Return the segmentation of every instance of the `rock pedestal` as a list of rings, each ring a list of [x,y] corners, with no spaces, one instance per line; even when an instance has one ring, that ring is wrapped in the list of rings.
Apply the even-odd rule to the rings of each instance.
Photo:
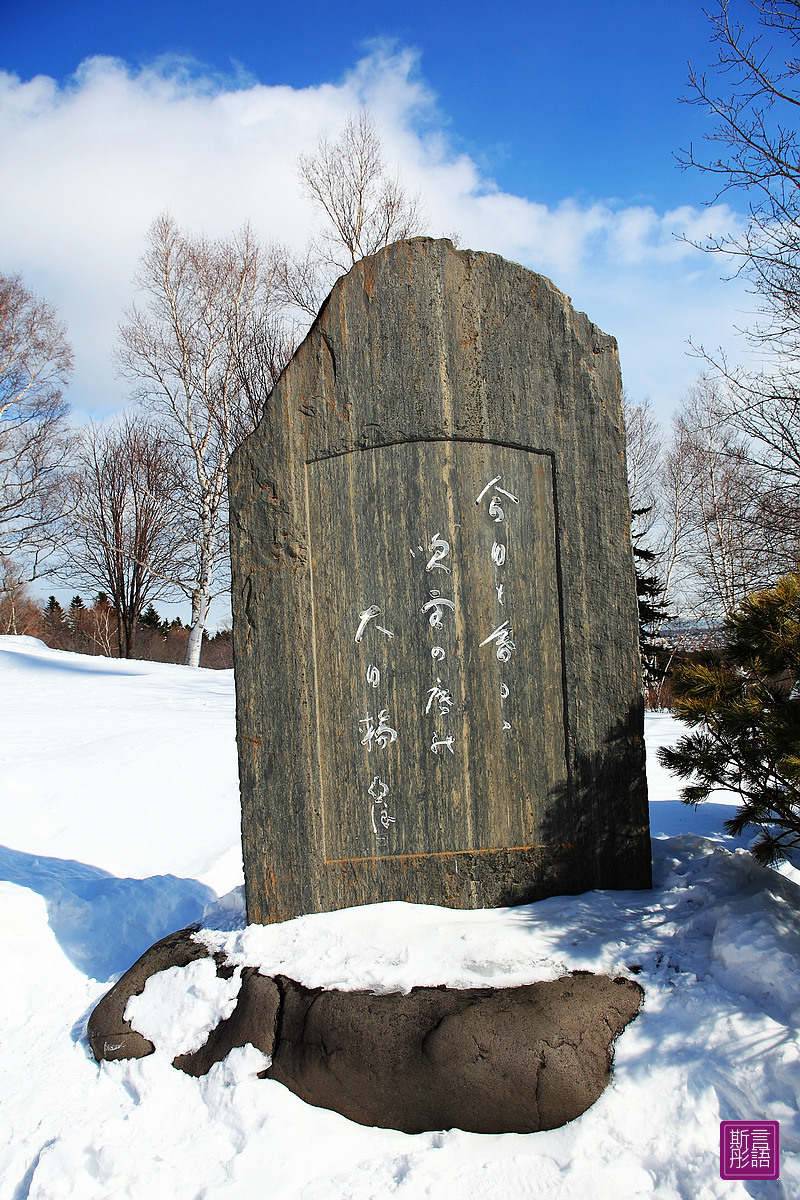
[[[508,905],[595,888],[644,888],[651,882],[635,595],[617,348],[544,277],[494,255],[455,250],[449,240],[402,241],[359,263],[336,286],[276,387],[260,425],[233,456],[230,475],[235,670],[247,913],[253,923],[363,903],[399,899],[459,907]]]
[[[610,1080],[614,1040],[639,1011],[644,992],[635,981],[580,972],[520,987],[471,989],[416,987],[406,994],[311,989],[286,976],[263,976],[254,965],[235,968],[221,951],[214,954],[217,975],[229,979],[237,968],[241,974],[234,1010],[211,1030],[203,1046],[172,1059],[172,1065],[190,1075],[201,1077],[236,1048],[251,1045],[272,1060],[260,1076],[279,1081],[307,1103],[335,1110],[352,1121],[414,1133],[455,1127],[479,1133],[528,1133],[559,1127],[583,1113],[600,1095]],[[168,968],[180,968],[211,953],[193,926],[169,936],[149,949],[100,1001],[88,1020],[88,1038],[97,1061],[148,1057],[156,1046],[133,1028],[124,1015],[131,997],[143,992],[150,977]]]

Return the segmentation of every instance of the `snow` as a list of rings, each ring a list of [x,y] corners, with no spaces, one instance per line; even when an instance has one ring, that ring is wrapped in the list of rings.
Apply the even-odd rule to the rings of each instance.
[[[679,737],[683,728],[665,713],[647,717],[655,886],[651,892],[592,892],[509,909],[466,912],[397,902],[309,916],[272,926],[243,928],[232,674],[53,652],[32,638],[0,637],[0,999],[0,1200],[83,1198],[271,1200],[491,1200],[502,1197],[705,1200],[716,1197],[797,1200],[800,1188],[800,871],[762,869],[721,826],[735,805],[731,796],[693,810],[678,803],[676,782],[654,761],[654,749]],[[633,975],[646,990],[645,1008],[617,1041],[613,1081],[595,1105],[562,1129],[531,1135],[476,1135],[454,1130],[415,1135],[357,1126],[335,1113],[310,1107],[276,1082],[256,1078],[268,1061],[253,1046],[234,1051],[204,1078],[193,1079],[170,1067],[174,1054],[197,1046],[234,1003],[241,973],[218,980],[208,959],[164,972],[128,1003],[131,1020],[158,1048],[146,1060],[95,1064],[86,1040],[86,1017],[114,978],[154,940],[204,914],[202,937],[238,963],[287,974],[311,986],[388,991],[441,983],[457,987],[524,984],[578,969]],[[723,1119],[772,1119],[781,1121],[781,1179],[774,1182],[729,1182],[718,1178],[719,1121]]]
[[[193,1052],[205,1044],[207,1032],[233,1013],[241,984],[241,969],[228,980],[218,977],[214,960],[206,958],[194,961],[184,968],[169,968],[149,978],[141,994],[130,997],[123,1016],[132,1023],[132,1028],[153,1042],[170,1062],[179,1055]]]

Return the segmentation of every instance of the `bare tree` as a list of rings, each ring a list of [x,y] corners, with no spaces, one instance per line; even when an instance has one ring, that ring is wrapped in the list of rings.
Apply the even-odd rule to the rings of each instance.
[[[155,416],[171,442],[174,460],[183,481],[172,501],[172,519],[190,551],[169,578],[191,599],[192,618],[186,663],[197,667],[211,599],[228,584],[227,470],[230,453],[258,421],[272,387],[293,347],[280,322],[281,304],[277,289],[280,255],[273,249],[264,249],[247,226],[233,238],[214,241],[182,232],[171,217],[164,214],[153,223],[135,280],[146,296],[145,307],[132,307],[119,333],[118,360],[121,372],[134,384],[136,398]]]
[[[116,614],[105,592],[100,591],[95,599],[89,614],[88,634],[91,644],[90,653],[112,657],[113,632],[117,627]],[[117,644],[119,648],[119,638]]]
[[[623,412],[626,434],[626,459],[630,501],[639,540],[644,539],[658,562],[658,573],[664,596],[670,598],[680,576],[682,546],[686,536],[692,495],[687,479],[686,439],[681,430],[674,428],[672,442],[665,446],[662,432],[648,399],[634,403],[623,390]]]
[[[752,436],[748,436],[732,405],[730,390],[718,375],[702,374],[687,393],[673,419],[671,442],[662,447],[660,431],[647,401],[637,404],[624,397],[629,484],[637,543],[653,553],[664,595],[692,622],[715,626],[748,592],[766,586],[800,561],[786,489],[777,487]]]
[[[70,476],[70,510],[64,524],[70,557],[60,572],[65,578],[98,586],[108,596],[99,616],[115,619],[119,657],[129,658],[133,655],[138,618],[150,601],[175,590],[171,578],[186,553],[186,538],[173,521],[173,505],[181,483],[170,439],[144,421],[128,416],[109,429],[88,427],[76,453],[76,464]]]
[[[782,573],[770,552],[770,526],[764,476],[753,461],[748,441],[730,419],[727,399],[720,381],[704,374],[689,391],[674,419],[673,440],[666,462],[671,494],[680,506],[676,551],[679,556],[685,606],[705,621],[718,621],[732,611],[747,593],[763,588]]]
[[[750,0],[758,32],[751,32],[731,16],[729,0],[720,0],[709,16],[719,57],[710,74],[689,73],[690,101],[706,109],[715,120],[706,155],[690,146],[681,156],[682,165],[700,168],[718,183],[717,196],[731,189],[744,191],[750,208],[744,233],[708,240],[702,248],[729,256],[758,299],[760,318],[746,332],[751,344],[766,357],[765,369],[747,370],[700,349],[724,382],[725,419],[746,441],[749,457],[759,472],[762,492],[760,518],[769,554],[782,573],[796,569],[800,536],[800,194],[800,143],[796,129],[800,108],[800,0]]]
[[[626,437],[626,460],[630,503],[632,512],[641,514],[639,529],[643,535],[649,534],[658,520],[659,510],[658,485],[662,446],[661,431],[650,404],[649,397],[637,403],[632,400],[623,388],[623,413]]]
[[[297,163],[304,192],[325,212],[328,221],[319,236],[319,244],[325,251],[329,265],[343,272],[361,258],[374,253],[394,241],[417,234],[421,220],[419,197],[408,195],[397,173],[391,176],[387,173],[380,139],[374,119],[363,109],[357,116],[349,118],[337,140],[333,142],[321,137],[313,154],[300,156]]]
[[[662,465],[662,441],[660,428],[647,398],[634,403],[623,389],[622,403],[626,435],[626,457],[631,516],[631,527],[639,621],[639,646],[642,665],[645,702],[648,707],[661,707],[669,656],[662,635],[662,626],[671,617],[662,567],[666,543],[660,488]]]
[[[28,552],[33,558],[33,575],[39,559],[52,547],[54,525],[62,509],[60,489],[62,469],[71,440],[66,418],[69,407],[63,399],[63,389],[71,378],[73,359],[65,328],[57,319],[54,307],[25,288],[20,275],[0,275],[0,553]]]
[[[731,16],[729,0],[720,0],[708,14],[712,27],[712,41],[718,49],[717,61],[709,75],[690,69],[688,102],[704,107],[716,123],[705,139],[710,148],[705,155],[692,146],[678,155],[683,167],[695,167],[715,178],[717,197],[732,189],[745,191],[749,206],[749,219],[743,234],[708,239],[703,248],[732,257],[760,299],[767,321],[749,332],[754,339],[777,346],[782,354],[796,354],[800,345],[800,147],[795,127],[800,111],[800,62],[796,56],[800,38],[800,0],[751,0],[750,5],[761,33],[753,34]]]
[[[40,636],[42,629],[42,620],[39,608],[32,598],[28,583],[23,573],[11,559],[0,555],[0,633],[4,634]]]
[[[631,508],[639,508],[655,502],[655,487],[662,446],[661,431],[654,414],[648,397],[639,402],[633,402],[623,388],[623,413],[626,437],[626,457]]]
[[[421,233],[424,221],[419,194],[411,195],[401,181],[399,172],[389,173],[374,118],[364,109],[358,115],[350,117],[336,140],[321,136],[314,152],[298,158],[298,170],[302,189],[323,218],[323,223],[302,257],[292,259],[287,255],[284,285],[287,296],[296,307],[314,318],[325,295],[337,277],[351,268],[354,263],[397,240]]]
[[[671,442],[664,449],[663,462],[659,476],[659,495],[662,526],[660,543],[663,575],[668,593],[673,596],[682,616],[691,616],[694,605],[691,568],[688,555],[684,555],[684,548],[693,525],[697,504],[693,468],[695,460],[693,452],[693,439],[685,424],[673,417]]]

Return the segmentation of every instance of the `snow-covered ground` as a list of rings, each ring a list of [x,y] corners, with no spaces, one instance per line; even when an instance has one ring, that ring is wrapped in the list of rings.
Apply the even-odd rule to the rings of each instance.
[[[239,892],[215,902],[241,884],[232,674],[51,652],[34,639],[0,637],[0,1122],[0,1200],[82,1198],[294,1200],[515,1200],[519,1197],[607,1200],[800,1197],[800,872],[763,870],[720,828],[732,805],[708,804],[695,811],[678,803],[676,783],[654,760],[654,749],[682,731],[668,715],[649,716],[647,730],[655,880],[653,892],[594,892],[511,909],[464,912],[402,904],[383,904],[242,930]],[[617,1042],[613,1082],[594,1106],[563,1129],[531,1135],[475,1135],[454,1130],[412,1136],[354,1125],[337,1114],[306,1105],[276,1082],[256,1078],[264,1059],[252,1048],[234,1051],[202,1080],[186,1077],[169,1065],[176,1045],[201,1037],[225,1003],[224,986],[201,970],[147,993],[137,1018],[160,1044],[156,1054],[139,1061],[95,1064],[85,1037],[87,1015],[115,976],[157,938],[204,915],[205,923],[238,959],[313,985],[391,990],[438,983],[460,986],[523,984],[578,969],[634,974],[647,993],[643,1011]],[[781,1180],[767,1183],[721,1181],[718,1174],[719,1122],[723,1119],[771,1119],[781,1121]],[[163,1019],[180,1002],[180,1022]]]

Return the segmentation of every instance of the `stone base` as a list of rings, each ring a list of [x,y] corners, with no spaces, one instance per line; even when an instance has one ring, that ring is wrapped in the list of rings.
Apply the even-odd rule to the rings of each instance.
[[[233,1049],[250,1043],[273,1059],[263,1076],[280,1082],[309,1104],[329,1108],[358,1123],[415,1133],[454,1127],[477,1133],[530,1133],[558,1127],[582,1114],[600,1095],[610,1079],[614,1040],[639,1011],[644,992],[635,981],[577,972],[556,980],[503,989],[414,988],[406,995],[312,989],[281,975],[273,979],[245,967],[236,1009],[211,1032],[205,1045],[194,1053],[177,1056],[172,1065],[193,1076],[203,1075]],[[141,1057],[154,1052],[154,1045],[132,1029],[123,1016],[129,997],[142,991],[148,977],[171,966],[183,967],[209,953],[188,928],[156,943],[118,982],[92,1012],[87,1032],[97,1060]],[[228,977],[234,969],[217,954],[217,973]]]

